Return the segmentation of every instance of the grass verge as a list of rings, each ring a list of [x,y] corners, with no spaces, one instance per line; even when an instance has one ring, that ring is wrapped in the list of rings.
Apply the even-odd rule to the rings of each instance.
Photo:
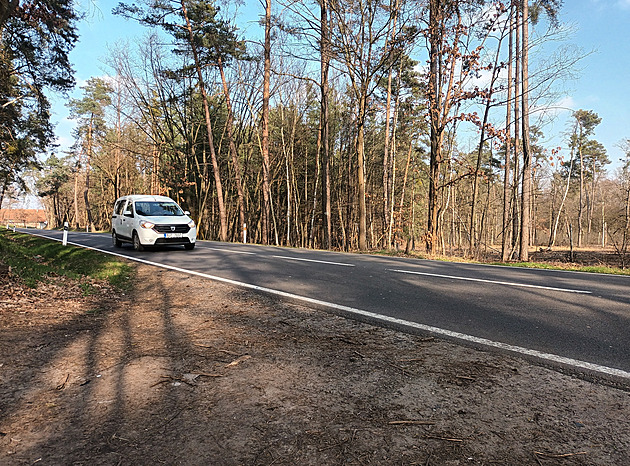
[[[130,265],[116,257],[90,250],[69,245],[65,247],[59,242],[11,231],[0,227],[0,263],[11,268],[11,271],[20,277],[24,284],[32,288],[36,287],[38,283],[46,280],[49,275],[62,275],[75,279],[86,277],[99,280],[106,280],[114,287],[121,290],[127,290],[133,270]],[[84,289],[84,293],[89,293],[89,289]]]
[[[571,271],[580,272],[605,274],[630,276],[630,269],[622,269],[617,267],[602,265],[581,265],[573,263],[561,263],[556,261],[544,262],[538,262],[534,261],[528,262],[520,262],[480,261],[466,258],[459,256],[443,256],[439,255],[431,256],[416,252],[406,254],[400,251],[386,250],[375,250],[368,253],[394,257],[402,257],[440,261],[476,264],[480,264],[538,269]]]
[[[630,270],[606,266],[582,266],[571,264],[545,263],[537,262],[512,262],[508,263],[500,262],[492,262],[491,265],[496,265],[514,267],[531,268],[555,270],[560,270],[581,272],[630,276]]]

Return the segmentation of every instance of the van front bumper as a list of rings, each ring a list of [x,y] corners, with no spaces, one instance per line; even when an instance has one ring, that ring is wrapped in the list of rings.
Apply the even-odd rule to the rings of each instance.
[[[174,245],[179,245],[194,244],[196,241],[196,228],[190,228],[186,225],[184,225],[188,231],[184,233],[182,232],[158,232],[153,229],[146,229],[140,228],[138,234],[141,244],[145,246]]]

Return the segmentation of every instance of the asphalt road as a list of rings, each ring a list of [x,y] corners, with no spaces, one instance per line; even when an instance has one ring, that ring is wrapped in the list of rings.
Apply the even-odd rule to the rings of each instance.
[[[512,352],[550,364],[630,383],[630,277],[467,264],[251,245],[199,241],[195,250],[187,251],[180,247],[136,253],[129,245],[114,249],[109,235],[69,232],[69,242],[216,279],[233,282],[335,310],[361,319],[458,340],[469,344]],[[60,240],[61,231],[20,230]]]

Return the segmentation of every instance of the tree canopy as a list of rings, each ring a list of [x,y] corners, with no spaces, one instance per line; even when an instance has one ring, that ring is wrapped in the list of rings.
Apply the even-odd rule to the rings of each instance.
[[[3,1],[0,10],[0,195],[13,183],[22,183],[21,172],[26,167],[37,163],[36,155],[43,152],[49,147],[54,136],[50,120],[50,107],[47,92],[69,91],[74,85],[73,70],[68,57],[78,38],[76,27],[78,16],[71,0],[36,0],[29,2]]]

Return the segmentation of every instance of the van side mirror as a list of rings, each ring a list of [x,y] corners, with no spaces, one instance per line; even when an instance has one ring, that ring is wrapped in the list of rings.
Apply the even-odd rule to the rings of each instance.
[[[190,211],[186,211],[188,210],[184,211],[184,215],[190,216]]]

